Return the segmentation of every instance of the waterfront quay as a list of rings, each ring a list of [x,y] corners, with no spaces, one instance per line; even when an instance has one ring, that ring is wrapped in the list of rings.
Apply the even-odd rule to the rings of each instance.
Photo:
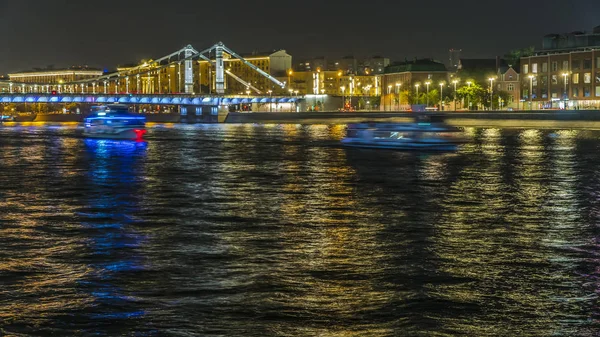
[[[553,128],[600,129],[600,111],[593,110],[565,111],[543,110],[539,111],[521,111],[517,112],[497,111],[475,112],[435,112],[430,114],[443,117],[448,124],[456,126],[489,127],[518,128],[524,127]],[[315,125],[335,125],[364,122],[411,122],[415,114],[406,112],[381,111],[363,112],[332,112],[266,113],[242,113],[234,112],[219,115],[218,123],[235,124],[292,124]],[[19,117],[14,123],[47,123],[82,122],[85,115],[79,114],[34,114]],[[177,113],[145,113],[148,122],[159,123],[168,123],[203,124],[202,116],[182,116]],[[215,119],[210,124],[217,123]]]

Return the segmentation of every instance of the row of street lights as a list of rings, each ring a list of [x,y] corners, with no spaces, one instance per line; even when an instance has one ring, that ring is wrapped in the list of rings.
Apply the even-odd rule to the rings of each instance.
[[[442,81],[439,83],[440,87],[440,108],[443,104],[443,89],[447,82]],[[425,81],[426,89],[426,93],[427,106],[429,106],[429,89],[432,82],[430,81]],[[395,83],[396,91],[398,95],[398,102],[401,106],[401,101],[400,90],[402,83]],[[456,105],[456,95],[458,80],[454,80],[451,82],[454,86],[454,95],[455,107]],[[421,84],[416,82],[415,87],[416,90],[417,104],[419,100],[419,91]],[[394,86],[392,85],[388,85],[388,95],[391,94],[391,91]],[[471,82],[466,83],[470,86]],[[391,104],[391,97],[390,99],[390,106]]]

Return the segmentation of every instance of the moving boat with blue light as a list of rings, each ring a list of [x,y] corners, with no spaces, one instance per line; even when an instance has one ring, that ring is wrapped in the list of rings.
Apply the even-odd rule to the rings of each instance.
[[[414,123],[388,123],[372,122],[349,124],[347,130],[347,135],[342,141],[342,145],[349,147],[380,149],[411,150],[438,151],[452,151],[457,149],[459,145],[467,141],[459,134],[463,131],[459,128],[448,125],[438,118],[430,116],[417,116]]]
[[[143,136],[147,133],[146,126],[146,117],[142,115],[131,113],[126,105],[114,104],[92,107],[92,114],[85,118],[84,133],[84,137],[111,139],[136,140],[142,140]]]

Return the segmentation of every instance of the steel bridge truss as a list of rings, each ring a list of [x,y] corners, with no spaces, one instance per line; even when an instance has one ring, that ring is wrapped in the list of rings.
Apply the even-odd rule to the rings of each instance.
[[[227,53],[240,61],[281,88],[285,88],[285,83],[283,83],[245,59],[220,42],[204,50],[198,51],[189,45],[175,52],[144,64],[94,78],[74,81],[57,84],[5,81],[0,82],[9,85],[9,94],[19,93],[23,94],[32,93],[48,93],[55,91],[60,94],[67,94],[73,96],[89,94],[90,85],[92,89],[92,94],[109,94],[111,84],[113,84],[117,93],[119,85],[123,80],[126,84],[126,92],[129,92],[130,79],[133,78],[137,83],[136,87],[139,92],[140,78],[146,75],[159,74],[163,70],[174,66],[178,67],[177,72],[179,87],[183,83],[184,89],[185,94],[193,94],[194,80],[193,61],[200,60],[208,61],[210,68],[214,66],[216,95],[225,95],[225,78],[226,74],[258,94],[263,94],[260,90],[229,71],[225,70],[223,53]],[[160,76],[158,77],[159,94],[162,94]],[[214,61],[209,57],[214,51],[215,57]],[[183,82],[182,81],[182,64],[183,66]],[[172,61],[173,57],[177,60]]]

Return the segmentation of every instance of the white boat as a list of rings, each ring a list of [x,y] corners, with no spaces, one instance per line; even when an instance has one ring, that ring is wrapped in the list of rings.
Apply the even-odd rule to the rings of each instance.
[[[126,105],[113,104],[113,105],[100,106],[92,108],[92,114],[85,118],[84,133],[85,137],[110,139],[141,140],[147,132],[145,124],[146,118],[142,115],[130,113]]]
[[[349,124],[347,130],[347,135],[342,141],[342,145],[350,147],[384,149],[409,150],[448,151],[456,150],[460,144],[465,142],[464,138],[460,136],[461,129],[450,126],[444,123],[428,118],[424,120],[420,119],[413,123],[365,123]]]

